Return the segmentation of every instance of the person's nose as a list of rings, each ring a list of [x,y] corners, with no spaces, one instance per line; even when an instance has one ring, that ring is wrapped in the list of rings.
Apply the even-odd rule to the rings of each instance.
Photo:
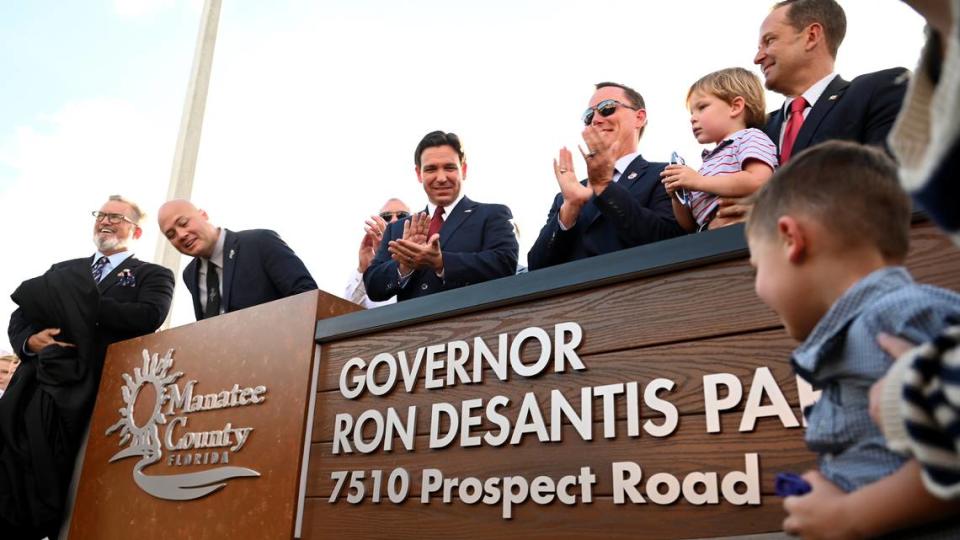
[[[758,49],[753,61],[754,65],[760,65],[766,57],[766,53],[763,47],[761,45]]]

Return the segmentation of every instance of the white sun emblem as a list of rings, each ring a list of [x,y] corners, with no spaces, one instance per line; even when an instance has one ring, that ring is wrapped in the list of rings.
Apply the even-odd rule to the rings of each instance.
[[[174,349],[169,349],[162,358],[156,353],[151,355],[144,349],[142,366],[133,370],[133,377],[122,373],[125,384],[121,389],[124,406],[118,410],[121,419],[106,430],[106,435],[120,431],[119,445],[131,444],[110,458],[109,463],[128,457],[140,457],[133,470],[133,477],[136,484],[147,493],[161,499],[182,501],[199,498],[219,490],[226,486],[226,481],[235,478],[260,476],[259,472],[245,467],[227,466],[214,469],[180,474],[149,475],[142,472],[145,468],[161,460],[162,448],[158,426],[167,424],[167,415],[163,413],[163,407],[172,399],[167,390],[184,372],[169,372],[173,364]],[[135,405],[141,391],[148,386],[152,387],[156,396],[152,411],[143,426],[138,426],[134,418]]]
[[[167,423],[166,415],[162,412],[163,406],[171,400],[166,388],[183,375],[183,372],[168,373],[172,366],[174,350],[170,348],[162,358],[156,352],[151,356],[147,350],[143,350],[143,365],[133,370],[133,378],[124,372],[122,376],[126,384],[121,388],[122,396],[125,406],[117,410],[122,418],[106,430],[107,435],[120,430],[119,446],[131,442],[129,447],[114,456],[110,461],[133,455],[143,455],[150,463],[159,460],[161,452],[161,443],[158,433],[158,425],[163,425]],[[142,427],[138,426],[134,419],[134,408],[140,393],[147,385],[152,386],[156,397],[152,412]]]

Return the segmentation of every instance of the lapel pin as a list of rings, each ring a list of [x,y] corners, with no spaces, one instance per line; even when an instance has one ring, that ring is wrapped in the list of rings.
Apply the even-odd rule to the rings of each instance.
[[[234,258],[235,254],[235,250],[233,249],[231,249],[229,253],[228,258],[232,260]]]
[[[830,100],[832,101],[837,99],[838,98],[838,94],[834,94],[830,96],[829,99]]]
[[[465,213],[471,213],[472,211],[472,209],[468,209],[463,212]]]
[[[635,172],[631,172],[627,177],[628,180],[632,180],[636,178],[639,175]]]

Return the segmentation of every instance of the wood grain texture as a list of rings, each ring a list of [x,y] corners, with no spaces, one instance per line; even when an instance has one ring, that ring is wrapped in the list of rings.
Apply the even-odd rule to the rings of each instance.
[[[666,506],[639,504],[615,505],[609,497],[595,497],[593,503],[568,506],[555,502],[549,505],[519,509],[513,520],[502,520],[499,507],[482,504],[467,505],[460,502],[422,505],[417,501],[409,501],[398,506],[386,501],[376,505],[364,503],[354,508],[347,504],[330,505],[325,499],[308,498],[305,512],[304,539],[444,539],[455,538],[463,540],[498,538],[519,538],[535,540],[569,539],[581,540],[587,538],[657,540],[672,538],[702,538],[740,534],[744,531],[769,532],[780,530],[784,517],[779,498],[765,497],[763,506],[746,507],[727,504],[698,506],[682,503]]]
[[[485,401],[497,395],[507,396],[513,404],[522,399],[526,392],[536,389],[541,408],[549,410],[549,391],[558,388],[579,411],[581,388],[621,382],[638,381],[642,392],[647,383],[657,378],[666,378],[676,383],[674,390],[660,394],[677,407],[681,414],[703,413],[703,376],[709,373],[731,373],[744,380],[744,398],[748,393],[751,380],[757,367],[769,367],[787,399],[797,405],[795,376],[788,360],[795,343],[782,329],[592,355],[582,357],[587,370],[558,373],[551,372],[531,379],[521,379],[515,376],[507,381],[500,381],[489,368],[484,371],[484,381],[480,384],[460,385],[430,390],[425,389],[423,378],[419,379],[413,392],[408,394],[401,385],[388,395],[380,397],[366,393],[356,399],[346,401],[337,389],[319,392],[313,433],[315,442],[332,440],[335,413],[347,413],[356,418],[365,410],[376,409],[384,413],[389,406],[404,410],[411,405],[417,406],[418,434],[426,433],[429,424],[430,404],[439,401],[457,403],[469,399],[481,398]],[[620,398],[616,406],[618,420],[625,417],[625,400]],[[594,398],[593,417],[599,421],[603,403]],[[659,418],[660,414],[643,407],[642,414]],[[512,420],[516,418],[516,408],[503,413]],[[482,427],[489,428],[492,424],[486,423]]]
[[[796,343],[785,334],[775,314],[754,296],[752,270],[745,258],[522,302],[506,307],[464,314],[323,344],[305,518],[305,538],[502,538],[703,538],[779,531],[783,516],[779,498],[771,496],[775,472],[802,471],[815,465],[815,456],[804,448],[802,428],[785,429],[776,418],[760,419],[754,432],[738,433],[743,403],[721,416],[723,433],[706,434],[702,376],[711,373],[732,373],[743,383],[745,397],[756,368],[768,367],[797,415],[797,388],[787,359]],[[440,400],[458,405],[464,400],[506,395],[514,406],[528,392],[535,392],[542,410],[547,413],[550,391],[557,388],[576,407],[581,387],[632,381],[644,385],[657,376],[673,380],[678,386],[665,398],[680,411],[680,427],[667,438],[656,438],[644,432],[634,439],[625,435],[626,410],[621,397],[616,408],[617,437],[603,439],[600,399],[593,399],[593,441],[584,441],[568,423],[563,425],[563,443],[541,442],[529,434],[517,446],[461,448],[458,441],[444,449],[428,449],[429,407]],[[412,358],[418,347],[480,337],[493,346],[499,333],[514,335],[525,327],[540,326],[551,332],[554,324],[569,321],[580,323],[585,337],[577,351],[588,369],[582,372],[545,373],[527,380],[512,374],[510,381],[499,381],[486,369],[483,382],[426,391],[422,373],[411,394],[400,387],[382,398],[365,395],[355,400],[344,400],[337,389],[341,367],[354,356],[370,361],[376,353],[404,351]],[[662,471],[681,477],[692,471],[724,473],[744,468],[744,453],[759,453],[763,504],[759,507],[738,507],[728,504],[697,506],[682,501],[669,505],[613,505],[611,462],[632,460],[642,466],[645,476]],[[514,520],[502,520],[499,506],[431,503],[423,506],[417,497],[423,468],[439,468],[447,477],[560,476],[574,473],[588,465],[598,477],[593,503],[536,505],[529,500],[516,509]],[[410,404],[417,407],[417,434],[414,453],[403,450],[397,438],[392,452],[332,455],[333,416],[340,411],[356,416],[368,409],[404,411]],[[326,502],[333,486],[330,472],[344,470],[389,470],[403,466],[411,475],[410,500],[398,505],[385,501],[375,505],[368,497],[358,505]],[[960,251],[925,221],[913,226],[911,251],[907,264],[917,280],[960,291]],[[662,418],[641,404],[641,421]],[[472,434],[499,429],[485,421]],[[526,347],[525,358],[535,356],[538,346]],[[501,412],[514,420],[516,407]]]
[[[584,441],[571,426],[564,426],[561,442],[540,443],[535,434],[526,435],[518,445],[488,446],[465,448],[459,446],[459,439],[446,448],[430,450],[428,436],[417,437],[413,453],[398,447],[389,453],[380,451],[369,454],[332,454],[330,443],[317,443],[312,446],[307,496],[329,497],[334,485],[330,475],[332,471],[381,469],[388,473],[396,467],[404,467],[411,475],[411,493],[418,493],[423,468],[438,468],[451,477],[477,476],[481,478],[520,475],[532,478],[541,474],[555,478],[575,472],[588,465],[598,476],[595,494],[610,495],[612,488],[610,463],[633,460],[642,466],[646,477],[659,471],[679,476],[695,471],[724,473],[744,469],[744,454],[754,452],[760,455],[761,486],[764,493],[773,493],[773,475],[780,471],[803,471],[813,466],[815,456],[804,446],[802,428],[784,429],[776,418],[761,419],[753,432],[738,433],[740,413],[721,414],[722,432],[707,434],[703,415],[682,416],[676,433],[661,439],[643,432],[636,438],[627,437],[625,421],[617,422],[616,438],[605,439],[601,428],[595,425],[593,441]]]
[[[70,530],[70,539],[78,539],[247,538],[252,530],[260,538],[288,538],[292,536],[304,432],[314,348],[313,335],[320,292],[314,291],[113,345],[109,349],[94,413]],[[106,429],[120,419],[117,410],[123,407],[121,374],[130,374],[143,364],[142,350],[162,354],[174,348],[174,371],[185,372],[178,382],[181,390],[188,380],[196,380],[194,396],[230,390],[235,383],[243,387],[267,386],[262,404],[186,413],[187,423],[176,428],[175,438],[183,433],[223,430],[225,426],[254,428],[243,448],[229,455],[229,465],[255,469],[261,476],[230,479],[225,487],[198,500],[177,501],[155,498],[134,484],[133,469],[140,456],[109,462],[111,456],[130,444],[119,445],[119,434],[105,435]],[[188,473],[216,469],[219,465],[170,466],[167,457],[194,453],[187,451],[171,452],[162,446],[161,460],[144,468],[144,474],[152,476]],[[156,393],[148,393],[136,400],[137,408],[152,409]],[[183,411],[167,416],[167,426]],[[166,425],[159,425],[159,435],[164,438]]]

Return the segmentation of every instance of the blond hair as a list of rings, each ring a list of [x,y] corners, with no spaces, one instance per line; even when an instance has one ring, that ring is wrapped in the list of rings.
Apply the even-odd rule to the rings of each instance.
[[[734,67],[713,72],[696,81],[689,89],[686,99],[689,105],[690,99],[694,92],[706,93],[717,97],[729,105],[732,105],[735,98],[740,97],[744,100],[744,119],[746,127],[762,129],[766,122],[766,108],[763,90],[759,77],[744,68]]]

